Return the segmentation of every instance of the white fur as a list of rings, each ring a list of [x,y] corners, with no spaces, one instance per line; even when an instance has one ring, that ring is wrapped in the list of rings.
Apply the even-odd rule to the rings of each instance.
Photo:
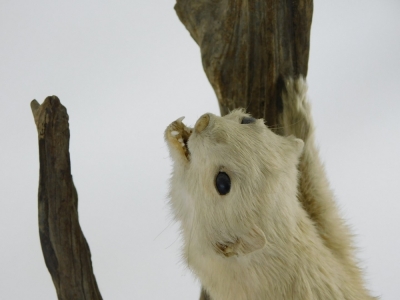
[[[300,78],[296,81],[287,81],[283,97],[284,105],[283,123],[287,134],[292,134],[303,139],[306,143],[303,150],[303,141],[292,136],[284,137],[276,135],[264,125],[263,120],[258,120],[252,124],[241,124],[241,119],[246,115],[243,110],[236,110],[224,117],[207,114],[200,118],[193,131],[189,129],[179,120],[172,123],[164,133],[169,146],[174,165],[171,181],[170,202],[176,219],[180,221],[184,242],[184,258],[213,300],[304,299],[372,299],[364,289],[360,272],[354,262],[349,234],[345,225],[338,215],[312,138],[313,129],[304,80]],[[226,172],[231,180],[231,191],[222,197],[216,190],[215,181],[218,172]],[[316,172],[310,177],[317,182],[314,186],[302,182],[298,190],[298,166],[301,171]],[[327,217],[328,222],[314,217],[314,212]],[[315,199],[315,191],[322,195],[322,203]],[[336,230],[331,239],[325,235]],[[307,200],[313,202],[312,208],[307,207]],[[179,140],[184,140],[183,147]],[[318,209],[313,211],[315,205]]]

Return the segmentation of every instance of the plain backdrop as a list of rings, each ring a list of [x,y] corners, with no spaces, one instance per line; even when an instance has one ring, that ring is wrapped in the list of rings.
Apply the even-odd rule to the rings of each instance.
[[[104,299],[198,299],[200,285],[181,261],[179,231],[171,216],[166,195],[171,164],[163,137],[164,128],[174,119],[185,115],[187,124],[193,125],[199,116],[206,112],[219,113],[216,98],[202,68],[199,49],[177,17],[173,0],[87,1],[19,1],[1,0],[0,5],[0,205],[0,299],[56,299],[56,293],[41,252],[37,224],[38,152],[37,134],[29,104],[33,98],[41,103],[48,95],[57,95],[68,110],[70,119],[72,172],[79,195],[80,222],[91,249],[95,274]],[[400,175],[400,95],[400,0],[345,0],[327,1],[315,0],[312,30],[308,81],[320,152],[343,215],[352,228],[368,287],[376,295],[388,300],[399,300],[400,288]]]

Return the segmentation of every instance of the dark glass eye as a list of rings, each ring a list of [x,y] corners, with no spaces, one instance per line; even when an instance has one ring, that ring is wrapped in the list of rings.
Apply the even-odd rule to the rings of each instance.
[[[217,190],[220,195],[225,195],[229,193],[231,187],[231,183],[230,178],[225,172],[219,172],[216,177],[216,188]]]
[[[241,124],[251,124],[256,122],[256,119],[252,117],[243,117],[242,122],[241,120]]]

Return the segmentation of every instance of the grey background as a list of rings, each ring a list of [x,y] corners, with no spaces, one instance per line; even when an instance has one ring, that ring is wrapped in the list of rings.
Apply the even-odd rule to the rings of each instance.
[[[67,108],[70,116],[72,170],[80,198],[79,211],[81,224],[92,251],[95,274],[104,299],[197,299],[200,286],[180,259],[178,226],[173,222],[167,203],[167,179],[172,167],[163,138],[163,130],[173,120],[184,115],[187,123],[193,125],[198,117],[206,111],[218,114],[217,101],[202,69],[199,49],[173,11],[174,1],[12,1],[2,0],[0,4],[0,139],[0,299],[56,299],[55,290],[44,263],[39,242],[37,220],[38,153],[37,135],[29,104],[34,97],[41,103],[46,96],[56,94]],[[354,232],[358,253],[369,288],[383,299],[399,299],[400,265],[400,189],[399,185],[400,123],[399,79],[400,59],[400,1],[345,0],[329,1],[315,0],[308,79],[318,142],[328,175],[344,215]]]

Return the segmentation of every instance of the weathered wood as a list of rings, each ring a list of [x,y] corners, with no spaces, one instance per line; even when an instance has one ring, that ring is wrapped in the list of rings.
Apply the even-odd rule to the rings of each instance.
[[[217,96],[222,116],[236,108],[243,107],[256,118],[264,118],[268,126],[278,134],[282,134],[281,127],[279,121],[282,110],[281,92],[283,87],[280,78],[301,76],[306,77],[308,69],[308,63],[313,4],[313,0],[177,0],[175,9],[180,19],[200,48],[204,70]],[[206,300],[210,298],[203,289],[200,298]]]
[[[39,232],[42,249],[46,265],[50,273],[58,295],[58,300],[92,300],[102,299],[93,273],[90,250],[79,224],[78,215],[78,196],[72,180],[69,150],[69,140],[70,136],[67,111],[56,96],[46,98],[41,106],[35,99],[31,103],[32,111],[37,128],[39,141],[40,173],[38,198],[39,214]]]
[[[307,76],[311,25],[313,8],[313,0],[177,0],[175,9],[180,19],[200,47],[204,70],[218,98],[221,114],[225,115],[231,110],[240,107],[246,108],[254,117],[259,118],[263,117],[271,128],[279,127],[278,116],[282,108],[280,97],[280,87],[277,83],[280,76]]]

